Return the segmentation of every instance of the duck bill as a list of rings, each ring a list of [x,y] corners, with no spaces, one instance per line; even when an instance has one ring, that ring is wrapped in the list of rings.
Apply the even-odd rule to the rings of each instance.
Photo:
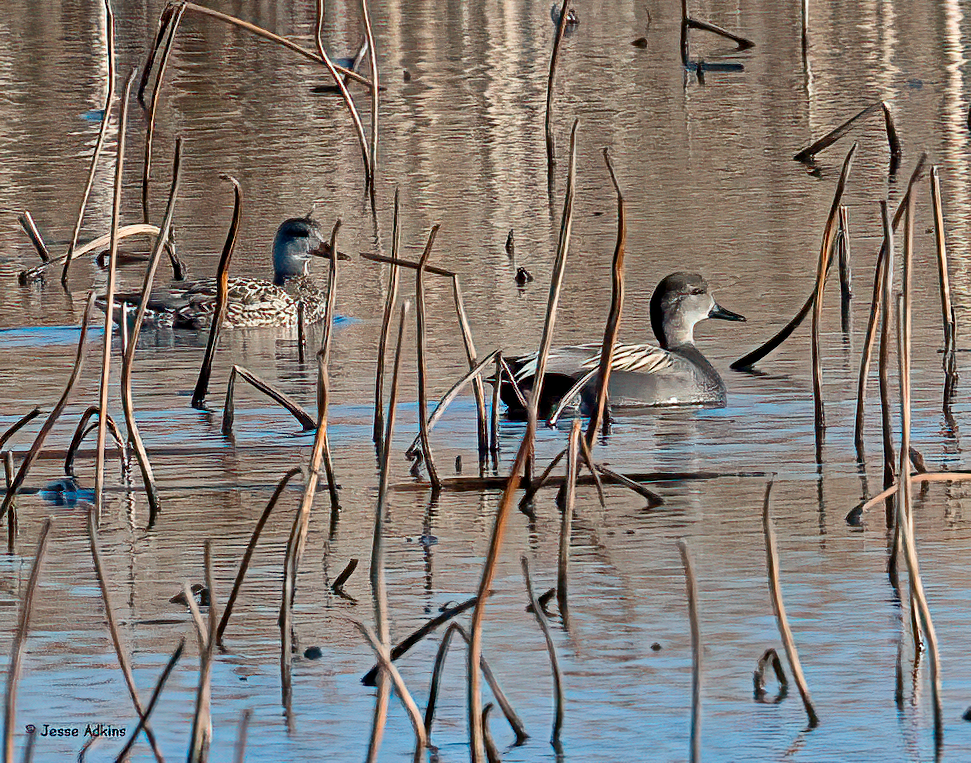
[[[721,319],[731,321],[746,321],[745,317],[739,314],[733,312],[722,307],[716,303],[709,312],[708,318],[715,319]]]

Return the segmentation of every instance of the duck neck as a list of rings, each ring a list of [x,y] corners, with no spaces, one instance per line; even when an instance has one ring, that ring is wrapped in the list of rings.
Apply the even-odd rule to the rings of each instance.
[[[655,331],[658,341],[663,349],[670,349],[674,347],[682,346],[686,345],[693,346],[694,342],[693,334],[694,322],[687,321],[681,316],[674,316],[669,320],[665,320],[659,331]]]

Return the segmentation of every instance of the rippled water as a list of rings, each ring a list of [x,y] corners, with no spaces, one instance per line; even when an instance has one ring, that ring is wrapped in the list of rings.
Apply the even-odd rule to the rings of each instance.
[[[635,494],[610,486],[602,509],[592,487],[580,487],[571,550],[571,629],[553,622],[567,697],[563,760],[684,760],[689,743],[691,655],[684,577],[675,541],[686,538],[697,568],[704,653],[702,750],[705,760],[927,760],[935,757],[926,656],[917,668],[905,639],[903,703],[893,702],[901,614],[886,576],[887,539],[881,510],[850,527],[846,512],[882,486],[876,388],[871,384],[865,471],[859,471],[852,446],[855,382],[880,230],[878,200],[896,202],[921,150],[941,168],[960,349],[970,305],[967,62],[971,22],[958,1],[810,3],[811,43],[803,59],[797,8],[745,0],[730,5],[691,2],[693,15],[753,38],[758,47],[740,54],[703,32],[692,32],[692,57],[743,65],[743,71],[685,74],[680,61],[678,3],[577,4],[581,27],[563,44],[553,121],[562,156],[573,118],[579,119],[575,220],[556,337],[560,343],[599,340],[609,304],[616,203],[600,151],[608,145],[628,204],[627,300],[621,336],[630,342],[649,340],[648,299],[659,278],[676,269],[704,272],[722,305],[748,316],[747,324],[704,324],[698,341],[726,379],[730,403],[722,410],[621,411],[596,456],[622,472],[704,472],[712,478],[659,482],[665,506],[649,511]],[[185,174],[175,220],[179,250],[194,276],[213,272],[230,217],[231,195],[219,172],[239,178],[245,204],[233,269],[238,275],[267,276],[270,238],[279,222],[312,206],[326,226],[342,216],[341,250],[390,252],[391,196],[400,187],[404,251],[416,259],[433,222],[442,223],[431,261],[460,273],[478,352],[533,350],[541,332],[565,178],[565,160],[548,196],[543,131],[546,75],[553,32],[547,3],[378,4],[373,9],[382,84],[377,223],[363,197],[360,153],[339,99],[311,92],[327,74],[294,55],[214,21],[187,14],[165,78],[154,155],[152,214],[162,212],[175,136],[185,137]],[[299,362],[292,333],[256,329],[227,333],[219,345],[208,414],[188,406],[206,337],[147,330],[136,355],[135,406],[164,502],[157,527],[146,532],[146,501],[109,458],[107,508],[100,533],[112,597],[143,700],[182,636],[188,645],[153,715],[153,728],[170,760],[187,749],[198,674],[196,643],[186,608],[168,602],[184,581],[201,582],[204,538],[214,541],[218,595],[225,598],[256,520],[284,470],[308,459],[311,440],[287,414],[247,388],[238,390],[235,435],[220,434],[222,397],[231,364],[239,362],[314,410],[316,364]],[[292,486],[265,531],[212,674],[213,760],[230,760],[242,710],[251,709],[248,760],[356,760],[365,757],[374,693],[359,683],[373,656],[349,620],[372,618],[367,574],[377,477],[370,435],[374,369],[386,278],[385,268],[357,258],[341,267],[337,310],[349,318],[334,334],[330,430],[343,511],[329,544],[326,490],[319,499],[296,597],[292,730],[281,705],[278,627],[282,558],[300,486]],[[104,100],[104,25],[100,4],[35,6],[18,0],[0,13],[0,431],[37,404],[49,411],[70,373],[84,297],[106,279],[91,261],[79,261],[68,285],[17,285],[17,273],[37,261],[13,214],[28,208],[57,252],[70,237]],[[0,558],[0,629],[11,643],[42,520],[55,517],[19,686],[15,729],[20,746],[25,725],[134,727],[133,710],[108,635],[85,536],[87,504],[55,505],[36,491],[57,478],[77,417],[97,399],[99,333],[93,332],[86,371],[21,496],[16,551]],[[394,639],[476,590],[499,493],[446,491],[436,499],[409,475],[403,452],[418,427],[413,349],[408,350],[395,446],[386,546]],[[532,737],[521,747],[496,713],[490,723],[505,761],[551,761],[552,682],[543,637],[526,608],[518,557],[528,553],[537,587],[554,585],[560,520],[551,490],[536,500],[536,520],[514,514],[487,612],[484,652]],[[784,324],[811,291],[823,225],[847,143],[824,152],[811,172],[791,155],[865,106],[883,98],[893,107],[904,150],[899,177],[888,178],[889,153],[879,117],[854,129],[860,147],[847,191],[854,270],[853,330],[842,335],[835,289],[825,307],[823,349],[828,430],[816,464],[807,327],[747,375],[727,366]],[[943,665],[944,759],[961,760],[971,751],[969,629],[971,525],[964,516],[968,487],[937,483],[916,502],[916,535]],[[966,469],[961,436],[971,409],[959,384],[949,423],[941,413],[940,329],[932,218],[926,181],[917,194],[913,440],[932,468]],[[761,505],[769,472],[787,608],[821,724],[810,732],[795,689],[779,705],[754,702],[750,677],[760,654],[780,644],[766,584]],[[429,296],[432,395],[442,395],[466,367],[448,283],[431,280]],[[450,657],[432,738],[442,761],[467,759],[464,660]],[[143,62],[162,4],[130,1],[116,5],[119,77]],[[435,453],[446,476],[461,455],[466,476],[475,471],[474,404],[462,396],[435,430]],[[211,4],[313,47],[313,3]],[[111,131],[83,234],[99,236],[109,223],[116,134]],[[138,222],[144,121],[134,110],[125,173],[124,222]],[[327,47],[341,57],[359,44],[357,5],[328,4]],[[401,672],[422,708],[438,638],[433,636],[400,660]],[[381,760],[408,760],[414,740],[405,712],[393,701]],[[83,738],[42,738],[34,760],[75,757]],[[346,586],[358,604],[332,595],[327,585],[352,557],[362,564]],[[524,425],[503,421],[501,474],[507,473]],[[539,433],[540,462],[562,449],[568,425]],[[121,742],[106,738],[87,759],[114,759]],[[94,481],[89,450],[77,462],[82,492]],[[40,422],[12,440],[19,462]],[[142,274],[135,265],[120,274],[121,289],[135,288]],[[519,265],[536,277],[524,290],[513,279]],[[515,230],[515,261],[502,247]],[[143,741],[133,758],[152,759]]]

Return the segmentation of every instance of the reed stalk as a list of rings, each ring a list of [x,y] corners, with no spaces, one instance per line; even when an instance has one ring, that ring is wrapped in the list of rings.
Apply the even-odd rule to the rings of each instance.
[[[488,449],[488,428],[486,416],[484,389],[481,376],[477,371],[473,371],[472,381],[477,413],[477,427],[480,474],[485,463]],[[470,369],[475,369],[480,365],[477,359],[477,355],[463,301],[458,275],[452,277],[454,302],[468,362]]]
[[[77,453],[84,439],[98,426],[97,422],[90,425],[86,424],[90,419],[99,414],[97,406],[89,406],[82,415],[76,428],[65,457],[64,471],[67,476],[75,477],[74,463]],[[125,442],[115,422],[109,414],[107,418],[108,430],[112,435],[119,450],[122,472],[125,468],[126,456]]]
[[[210,327],[206,350],[192,397],[192,408],[203,409],[211,375],[212,364],[220,331],[226,314],[228,296],[229,268],[237,236],[241,212],[241,189],[237,180],[228,174],[219,176],[233,185],[234,195],[234,204],[231,222],[217,268],[217,288],[216,301]]]
[[[361,0],[361,10],[371,73],[371,128],[370,161],[371,172],[370,183],[371,198],[373,203],[375,199],[378,147],[378,140],[379,90],[380,92],[376,48],[367,1]]]
[[[34,600],[47,547],[48,536],[51,528],[52,520],[48,517],[41,528],[34,562],[20,608],[17,629],[12,643],[10,660],[7,670],[3,741],[4,745],[3,763],[13,763],[14,749],[14,736],[17,689],[30,622],[30,618]]]
[[[788,688],[788,681],[780,658],[774,648],[768,648],[759,659],[756,669],[753,674],[754,695],[760,700],[765,696],[765,672],[767,667],[771,666],[779,686],[779,693],[775,701],[779,701],[786,696]]]
[[[18,221],[26,234],[30,240],[42,261],[45,265],[51,262],[52,258],[48,248],[33,219],[30,211],[26,211],[18,216]]]
[[[22,270],[18,275],[18,280],[21,285],[25,285],[42,277],[48,268],[65,261],[67,255],[60,255],[38,266]],[[159,230],[157,226],[138,223],[119,227],[116,232],[116,237],[118,241],[132,236],[141,235],[157,236]],[[77,259],[90,253],[101,250],[111,242],[111,233],[101,236],[75,249],[73,259]]]
[[[454,632],[458,633],[468,645],[471,636],[459,623],[451,623],[443,634],[435,659],[424,720],[427,736],[430,737],[445,658]],[[522,745],[528,738],[523,723],[512,707],[492,671],[484,655],[480,662],[480,668],[495,698],[516,736],[515,745]]]
[[[755,42],[747,38],[735,34],[723,28],[705,21],[687,17],[686,23],[688,28],[711,32],[719,36],[724,37],[736,43],[738,50],[745,50],[755,47]]]
[[[604,336],[601,348],[596,390],[595,404],[592,409],[585,437],[587,447],[592,449],[599,428],[604,418],[614,351],[617,339],[623,308],[625,291],[624,280],[624,266],[626,242],[626,221],[625,200],[618,183],[610,158],[608,149],[604,147],[603,152],[604,159],[617,197],[617,236],[612,264],[612,290],[611,305],[604,331]]]
[[[416,262],[405,260],[395,256],[390,257],[375,253],[363,252],[359,254],[362,259],[385,264],[392,264],[401,267],[413,270],[419,270],[420,264]],[[439,266],[429,265],[426,264],[424,271],[445,277],[452,278],[457,274],[453,271]]]
[[[134,69],[130,73],[124,89],[120,106],[112,213],[109,263],[105,301],[105,317],[101,375],[98,407],[99,411],[97,442],[95,481],[95,509],[99,518],[103,503],[104,471],[105,456],[104,451],[107,431],[108,391],[113,322],[113,307],[115,290],[118,242],[117,231],[119,225],[128,109],[131,89],[136,73]]]
[[[545,135],[548,163],[548,178],[551,188],[556,162],[555,137],[553,132],[552,119],[553,93],[554,82],[560,47],[564,36],[568,20],[570,0],[563,0],[563,4],[560,10],[560,17],[555,36],[551,55],[547,86],[546,110],[545,119]]]
[[[568,627],[569,618],[568,595],[568,572],[570,549],[570,544],[572,533],[572,520],[575,503],[576,487],[581,431],[580,418],[575,418],[572,425],[567,452],[566,498],[561,520],[558,562],[557,587],[557,602],[565,626]]]
[[[234,753],[234,763],[244,763],[247,734],[249,725],[252,715],[252,711],[249,707],[242,711],[241,716]]]
[[[35,407],[29,412],[16,422],[5,430],[0,436],[0,450],[13,435],[35,418],[41,414],[41,407]]]
[[[841,298],[841,328],[844,334],[848,335],[851,331],[851,318],[852,282],[851,257],[847,207],[841,203],[839,211],[839,222],[836,243],[837,247]]]
[[[943,216],[939,172],[935,165],[931,170],[931,194],[935,224],[935,238],[938,264],[944,343],[944,352],[943,365],[946,375],[944,401],[945,407],[950,406],[950,399],[957,379],[956,362],[956,321],[950,293],[945,225]]]
[[[858,384],[855,431],[854,435],[858,455],[863,453],[863,440],[864,410],[866,392],[866,386],[872,353],[875,342],[877,323],[882,308],[889,309],[883,299],[882,285],[884,269],[887,264],[887,242],[885,237],[877,258],[873,287],[873,295],[861,363]],[[921,154],[911,176],[904,196],[899,203],[892,220],[891,229],[895,231],[903,217],[907,198],[923,171],[926,154]]]
[[[163,29],[161,25],[159,31],[159,44],[164,31],[164,46],[158,60],[158,68],[146,117],[146,134],[142,178],[142,202],[143,222],[147,224],[150,219],[150,196],[149,192],[156,113],[163,80],[169,57],[182,17],[186,10],[186,4],[180,4],[174,7]],[[143,82],[147,82],[155,56],[156,46],[143,74]],[[144,84],[139,87],[139,100],[144,95]]]
[[[562,675],[548,620],[535,595],[530,577],[528,559],[524,554],[521,558],[521,563],[529,600],[532,606],[534,615],[544,635],[551,664],[554,684],[554,716],[551,739],[551,743],[555,749],[559,750],[561,744],[560,739],[564,716],[564,694],[562,682]]]
[[[111,604],[107,582],[102,564],[95,512],[93,506],[88,512],[88,539],[94,567],[105,610],[106,621],[118,661],[126,682],[132,701],[156,760],[162,763],[163,757],[152,729],[147,723],[145,710],[140,700],[126,651],[122,643],[120,634]]]
[[[501,352],[496,354],[495,359],[494,377],[495,381],[493,385],[490,414],[490,452],[492,456],[493,472],[498,470],[500,447],[499,442],[500,407],[501,369]]]
[[[912,193],[908,198],[905,219],[905,227],[902,294],[899,311],[899,347],[898,358],[901,399],[901,437],[899,470],[902,489],[898,490],[896,525],[899,529],[910,583],[912,609],[916,609],[926,642],[929,664],[936,744],[940,747],[943,739],[943,717],[941,695],[941,675],[937,636],[931,617],[920,573],[916,548],[911,498],[911,480],[909,464],[911,413],[910,369],[911,365],[911,305],[912,297],[911,280],[913,249],[914,200]]]
[[[483,708],[482,719],[484,745],[488,763],[501,763],[501,757],[492,735],[488,720],[489,714],[493,707],[493,703],[489,703]]]
[[[439,491],[441,482],[435,465],[428,432],[428,392],[426,317],[424,294],[425,267],[437,234],[441,224],[435,224],[431,230],[416,273],[416,305],[417,327],[419,428],[424,459],[433,491]]]
[[[884,228],[884,246],[886,253],[886,258],[881,289],[884,309],[881,319],[881,335],[879,355],[879,389],[881,405],[882,436],[884,461],[884,488],[888,487],[894,480],[894,454],[889,381],[889,358],[891,339],[892,292],[894,263],[894,249],[893,226],[888,224],[887,204],[881,201],[881,211]],[[888,529],[893,523],[893,506],[888,502],[886,515]]]
[[[243,379],[286,409],[298,422],[304,431],[310,431],[316,428],[317,422],[302,406],[290,397],[257,376],[244,367],[234,364],[230,373],[224,405],[221,430],[223,435],[228,436],[233,432],[235,405],[235,386],[237,376]]]
[[[817,441],[817,456],[822,434],[826,427],[824,405],[822,397],[822,374],[820,348],[820,332],[822,316],[823,297],[825,290],[825,281],[832,255],[833,243],[835,239],[840,206],[847,179],[858,145],[854,143],[844,161],[833,202],[824,230],[818,263],[812,329],[812,351],[814,406],[814,418]]]
[[[89,294],[82,320],[80,335],[73,369],[62,396],[54,407],[35,438],[16,475],[7,490],[0,508],[0,520],[10,507],[17,493],[22,486],[31,467],[39,455],[47,436],[65,407],[83,366],[85,345],[88,326],[94,306],[95,296],[93,290]]]
[[[416,738],[416,751],[414,757],[416,763],[421,760],[422,754],[427,745],[427,737],[422,717],[417,705],[407,689],[401,676],[391,660],[387,646],[363,623],[356,621],[351,621],[355,626],[365,637],[377,655],[383,670],[387,672],[394,684],[395,690],[412,723]]]
[[[185,2],[184,7],[188,10],[243,29],[257,36],[280,45],[314,62],[324,64],[324,60],[319,53],[302,47],[283,37],[260,27],[232,16],[192,2]],[[356,72],[332,63],[333,68],[344,77],[367,86],[371,84],[369,80]]]
[[[282,477],[263,512],[258,520],[243,556],[235,581],[215,632],[215,639],[218,646],[223,647],[222,637],[230,619],[233,609],[261,533],[285,488],[291,479],[302,471],[301,467],[293,467]]]
[[[328,290],[320,349],[317,354],[318,362],[318,381],[317,392],[318,414],[318,428],[323,427],[323,460],[331,505],[332,526],[335,526],[340,509],[340,502],[327,429],[329,406],[329,363],[334,319],[336,307],[337,278],[338,274],[337,238],[342,222],[339,217],[332,230],[330,241],[330,250],[332,254],[329,260],[328,279]]]
[[[468,717],[472,763],[482,763],[483,747],[479,666],[481,658],[482,627],[485,613],[484,602],[492,583],[515,493],[519,486],[521,478],[520,474],[531,451],[538,421],[538,406],[542,391],[548,354],[551,345],[556,312],[571,232],[573,200],[575,192],[576,136],[578,121],[575,121],[571,133],[571,145],[568,178],[559,242],[554,265],[545,325],[537,361],[537,371],[532,390],[526,431],[497,510],[488,551],[477,593],[478,601],[473,613],[467,666],[468,676]]]
[[[803,702],[808,718],[809,728],[815,728],[819,722],[802,669],[792,632],[789,626],[783,601],[779,577],[779,562],[775,532],[770,515],[770,499],[772,480],[767,483],[763,506],[763,524],[766,546],[766,558],[770,593],[777,623],[793,676]]]
[[[696,763],[701,760],[701,691],[702,645],[697,603],[698,599],[698,588],[689,551],[685,540],[679,539],[678,546],[684,568],[690,621],[692,652],[692,712],[690,754],[689,759],[692,763]]]
[[[429,434],[434,427],[444,414],[448,407],[457,397],[469,381],[479,379],[482,371],[487,365],[495,361],[500,351],[496,350],[471,367],[470,371],[458,380],[453,385],[438,402],[428,421],[427,427]],[[417,454],[421,441],[421,435],[418,434],[406,452],[407,457],[411,458]]]
[[[153,526],[160,507],[158,492],[153,471],[137,427],[134,412],[131,383],[132,370],[137,343],[149,302],[152,287],[160,258],[170,231],[180,184],[180,173],[182,149],[182,139],[177,137],[170,192],[162,224],[145,272],[139,305],[134,319],[128,344],[124,356],[121,377],[121,388],[123,409],[130,440],[134,448],[144,483],[150,510],[149,526]],[[123,324],[127,323],[127,318],[123,314],[122,319]]]
[[[333,64],[324,47],[322,38],[325,0],[317,0],[316,27],[315,37],[316,41],[318,56],[330,73],[340,93],[353,123],[360,147],[365,171],[365,188],[370,191],[373,205],[374,201],[374,171],[369,153],[368,144],[361,119],[352,97],[338,68]],[[376,127],[377,111],[376,95],[377,91],[377,68],[373,65],[371,86],[373,99],[372,117]],[[371,56],[372,66],[374,62],[373,46]],[[375,129],[374,141],[377,141]],[[365,19],[367,19],[366,8]]]
[[[16,512],[16,503],[12,502],[8,511],[7,534],[7,544],[8,554],[12,554],[14,551],[18,524]],[[14,476],[14,463],[12,451],[3,451],[5,484],[6,492],[10,491]]]
[[[409,303],[405,302],[401,307],[385,430],[382,440],[378,493],[375,509],[372,542],[370,572],[369,576],[372,592],[375,620],[381,653],[388,652],[390,661],[390,629],[387,596],[387,587],[384,565],[384,528],[390,467],[390,458],[396,412],[400,366]],[[375,707],[367,760],[375,762],[381,745],[390,694],[390,670],[380,670],[377,675],[378,692]]]
[[[181,657],[185,644],[184,636],[171,657],[157,682],[149,701],[145,708],[145,712],[141,715],[138,723],[133,731],[129,736],[128,741],[116,759],[116,763],[126,761],[129,754],[137,739],[139,734],[146,726],[169,676]]]
[[[832,145],[845,135],[856,122],[863,117],[883,110],[884,106],[883,102],[876,102],[866,107],[826,135],[796,154],[793,159],[800,162],[811,162],[816,155]]]
[[[383,417],[384,395],[384,373],[388,342],[398,292],[399,268],[398,264],[392,264],[390,269],[381,332],[378,349],[377,369],[375,375],[375,388],[374,419],[372,433],[373,440],[377,448],[379,456],[383,447],[382,435],[384,426]],[[399,190],[396,186],[394,198],[394,211],[392,233],[392,260],[397,260],[400,245],[399,202]]]

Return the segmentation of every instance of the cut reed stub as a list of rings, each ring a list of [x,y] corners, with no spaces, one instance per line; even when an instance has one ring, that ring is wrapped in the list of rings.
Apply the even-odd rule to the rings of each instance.
[[[816,155],[832,145],[849,132],[853,125],[863,117],[881,111],[885,119],[885,124],[891,156],[891,174],[894,174],[896,168],[899,164],[901,153],[900,145],[889,107],[882,100],[868,106],[834,129],[829,133],[794,155],[793,160],[808,164],[813,162]]]

